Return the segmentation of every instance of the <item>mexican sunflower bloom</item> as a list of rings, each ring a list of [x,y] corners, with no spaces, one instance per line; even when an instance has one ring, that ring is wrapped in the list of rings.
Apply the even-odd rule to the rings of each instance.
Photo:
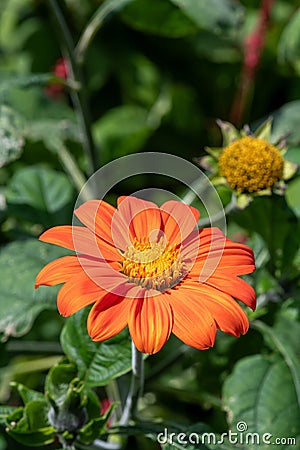
[[[75,254],[57,259],[45,266],[37,276],[35,287],[64,283],[59,292],[57,300],[59,312],[64,316],[69,316],[88,305],[94,304],[88,315],[87,326],[91,338],[96,341],[103,341],[116,335],[127,326],[134,344],[140,352],[151,354],[158,352],[167,341],[172,332],[187,345],[203,350],[214,345],[217,328],[236,337],[247,332],[249,325],[247,316],[235,298],[254,309],[256,301],[255,292],[239,275],[250,273],[255,270],[253,251],[245,245],[232,242],[217,228],[209,228],[198,230],[196,226],[200,215],[197,209],[177,201],[169,201],[159,207],[154,203],[129,196],[119,198],[117,209],[104,201],[94,200],[88,201],[75,210],[75,215],[83,225],[60,226],[49,229],[41,235],[40,240],[74,250]]]

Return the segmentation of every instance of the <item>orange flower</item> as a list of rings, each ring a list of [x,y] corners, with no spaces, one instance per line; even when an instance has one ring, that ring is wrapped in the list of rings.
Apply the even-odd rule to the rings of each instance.
[[[247,245],[232,243],[218,228],[196,229],[200,214],[196,209],[177,201],[168,201],[159,208],[154,203],[131,197],[119,197],[117,210],[104,201],[92,200],[85,203],[75,210],[75,214],[84,226],[60,226],[47,230],[39,239],[76,251],[76,254],[58,259],[45,266],[37,276],[35,287],[64,283],[58,294],[58,309],[62,315],[69,316],[87,305],[94,304],[89,314],[87,325],[91,338],[97,342],[112,338],[128,325],[130,334],[138,350],[150,354],[158,352],[167,341],[172,332],[185,343],[198,349],[206,349],[214,345],[217,328],[236,337],[247,332],[249,325],[247,316],[233,297],[254,309],[256,301],[255,293],[251,286],[237,276],[252,272],[255,268],[252,250]]]

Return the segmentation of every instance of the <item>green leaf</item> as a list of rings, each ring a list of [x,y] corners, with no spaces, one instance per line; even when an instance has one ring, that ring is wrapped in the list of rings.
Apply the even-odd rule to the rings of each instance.
[[[95,140],[103,152],[102,158],[104,158],[104,162],[108,162],[121,156],[140,150],[148,138],[152,131],[147,121],[148,114],[146,109],[136,106],[124,105],[111,110],[103,116],[94,124],[93,131]]]
[[[45,386],[45,390],[52,400],[58,404],[56,405],[61,405],[64,401],[70,384],[73,379],[77,377],[77,368],[75,364],[64,360],[54,366],[49,372],[46,379]]]
[[[194,21],[199,28],[209,30],[215,33],[223,33],[230,30],[234,30],[242,24],[244,13],[244,9],[239,2],[229,0],[170,0],[193,21]]]
[[[30,389],[22,384],[20,383],[14,382],[10,382],[11,386],[15,388],[21,397],[24,404],[25,404],[33,400],[37,400],[44,401],[44,394],[40,392]]]
[[[258,321],[254,322],[255,328],[261,331],[269,344],[275,350],[279,352],[284,359],[286,364],[290,370],[295,388],[299,411],[300,411],[300,352],[299,348],[300,334],[300,324],[294,320],[290,319],[283,314],[280,314],[273,329],[262,322]]]
[[[66,355],[77,364],[80,378],[85,382],[87,386],[101,386],[105,385],[114,379],[131,370],[131,346],[127,331],[125,331],[110,340],[99,343],[93,342],[89,336],[86,329],[87,311],[83,310],[75,314],[68,319],[61,335],[61,344]]]
[[[280,63],[288,63],[300,74],[300,7],[288,22],[282,33],[278,46],[278,55]]]
[[[287,136],[286,140],[288,145],[296,145],[300,143],[300,100],[296,100],[285,104],[280,108],[272,113],[273,118],[274,118],[273,122],[271,138],[271,142],[278,142],[283,136]]]
[[[300,194],[299,196],[300,188],[300,176],[289,182],[285,194],[287,203],[297,216],[298,217],[300,217]]]
[[[197,25],[177,7],[168,0],[135,0],[123,9],[121,16],[125,22],[134,28],[144,32],[167,37],[176,38],[196,33],[197,31]]]
[[[7,419],[7,433],[17,441],[25,445],[33,446],[48,445],[54,442],[55,438],[55,430],[49,425],[48,418],[49,407],[46,401],[39,401],[35,400],[30,402],[23,408],[19,408],[12,413]]]
[[[12,108],[2,105],[0,108],[0,167],[1,167],[19,158],[22,152],[24,144],[24,125],[21,116],[15,112]]]
[[[1,287],[0,296],[0,333],[4,333],[4,337],[13,336],[21,336],[25,334],[29,331],[36,316],[44,309],[56,309],[56,303],[57,287],[41,287],[34,291],[35,277],[45,264],[57,258],[66,254],[66,250],[60,249],[56,247],[44,244],[34,239],[21,242],[16,242],[9,244],[0,250],[0,256]]]
[[[9,212],[17,217],[26,219],[36,223],[40,223],[46,227],[60,224],[70,220],[71,214],[71,206],[73,199],[73,189],[68,178],[64,173],[45,167],[36,165],[25,167],[17,170],[9,182],[6,191],[6,200],[8,204]]]
[[[72,200],[72,187],[66,175],[60,172],[41,166],[29,166],[18,170],[10,180],[6,194],[6,198],[9,203],[29,205],[41,211],[52,213],[56,212]]]
[[[300,436],[300,414],[295,387],[290,369],[280,356],[272,357],[260,355],[255,355],[240,360],[236,365],[233,372],[225,381],[223,391],[224,407],[228,413],[229,426],[232,431],[245,438],[245,434],[239,433],[239,422],[246,422],[247,433],[258,433],[261,439],[266,432],[272,434],[270,443],[275,442],[275,438],[294,437]],[[251,444],[251,450],[267,450],[271,446],[260,441],[260,445]],[[280,450],[287,449],[286,445],[275,445]],[[250,448],[246,445],[241,448],[248,449]]]
[[[8,416],[14,412],[15,408],[15,407],[6,406],[2,405],[0,405],[0,425],[4,425],[6,424],[6,420]]]
[[[111,405],[110,407],[103,416],[94,418],[87,423],[80,429],[79,434],[79,439],[82,443],[87,444],[91,444],[94,440],[98,438],[103,434],[104,434],[107,429],[107,422],[109,421],[111,413],[112,413],[116,405]],[[99,409],[98,412],[99,414]]]
[[[238,224],[249,231],[258,233],[264,240],[270,255],[270,262],[272,269],[276,268],[288,274],[289,269],[292,265],[299,243],[299,234],[297,230],[298,225],[297,218],[293,212],[288,206],[284,197],[274,195],[271,197],[256,197],[246,209],[231,215]]]

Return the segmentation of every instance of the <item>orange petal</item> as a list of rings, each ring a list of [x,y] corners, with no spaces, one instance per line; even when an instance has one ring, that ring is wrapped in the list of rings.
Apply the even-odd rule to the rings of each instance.
[[[184,290],[187,296],[189,291],[191,291],[198,295],[199,300],[202,302],[206,309],[210,311],[211,314],[216,322],[218,328],[223,331],[238,337],[242,334],[244,334],[248,331],[249,323],[247,316],[240,306],[231,296],[212,287],[204,284],[200,285],[194,282],[184,282]]]
[[[125,235],[128,234],[128,230],[120,215],[116,214],[117,210],[112,206],[104,201],[96,200],[91,200],[86,202],[74,211],[75,214],[82,223],[91,231],[99,237],[112,245],[124,250],[130,243],[129,238]]]
[[[119,213],[123,219],[123,220],[130,231],[131,237],[140,240],[145,238],[150,241],[155,241],[161,229],[161,217],[159,208],[152,202],[129,196],[123,196],[118,198],[118,207]]]
[[[82,268],[80,263],[76,255],[66,256],[53,261],[46,265],[39,273],[36,278],[35,289],[42,285],[50,286],[66,282],[73,276],[82,272]]]
[[[73,250],[74,250],[74,246],[72,232],[72,226],[67,225],[69,226],[57,226],[49,229],[44,232],[39,238],[39,240]]]
[[[169,295],[168,300],[174,315],[173,333],[181,340],[188,345],[198,349],[203,350],[213,346],[215,341],[216,333],[216,325],[213,317],[209,310],[204,306],[200,296],[198,293],[188,289],[182,289],[182,285],[180,285],[176,288],[168,291]]]
[[[88,319],[87,326],[89,334],[94,341],[101,341],[112,338],[125,328],[128,322],[128,318],[131,302],[135,300],[111,293],[107,293],[103,298],[94,305],[89,314]],[[132,289],[128,286],[126,290],[128,292]],[[127,293],[124,290],[124,295]]]
[[[238,299],[248,306],[254,311],[256,307],[256,294],[254,290],[247,282],[242,279],[236,277],[223,274],[221,270],[217,270],[214,275],[207,280],[206,284],[212,286],[217,289],[233,297]]]
[[[90,280],[83,272],[80,276],[76,275],[63,285],[58,294],[57,301],[58,309],[61,314],[66,317],[71,315],[79,310],[103,297],[107,292],[103,290],[97,285]]]
[[[216,269],[221,270],[224,274],[233,275],[240,275],[252,272],[255,268],[253,252],[251,248],[243,244],[235,243],[226,238],[224,234],[219,230],[215,228],[201,230],[199,234],[200,243],[197,260],[192,270],[200,275],[202,280],[205,280],[213,274]],[[182,257],[184,260],[190,258],[192,254],[194,255],[195,251],[194,247],[197,240],[197,235],[193,231],[193,235],[191,239],[187,239],[183,245],[182,253]]]
[[[144,299],[137,299],[132,302],[129,314],[128,324],[130,333],[134,343],[138,350],[143,353],[152,354],[157,353],[167,341],[171,333],[173,322],[172,311],[164,295],[155,295],[155,297],[150,297],[146,290]]]
[[[164,231],[168,240],[169,244],[180,244],[195,228],[200,217],[200,213],[196,209],[178,201],[172,201],[165,202],[160,208],[163,222],[164,226]]]
[[[106,242],[98,238],[90,231],[87,228],[78,226],[57,226],[46,231],[38,238],[42,241],[61,246],[76,251],[77,253],[81,253],[101,259],[106,259],[112,261],[119,261],[121,258],[120,253],[112,246]]]

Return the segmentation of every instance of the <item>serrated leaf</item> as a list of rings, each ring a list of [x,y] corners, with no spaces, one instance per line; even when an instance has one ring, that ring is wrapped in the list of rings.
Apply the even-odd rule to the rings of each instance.
[[[144,32],[166,37],[177,38],[196,33],[198,28],[195,23],[178,8],[168,0],[134,0],[122,10],[121,16],[125,22],[134,28]]]
[[[21,116],[17,113],[11,108],[5,105],[1,105],[0,108],[0,168],[7,164],[19,158],[22,152],[24,144],[24,124]]]
[[[87,311],[85,310],[75,314],[68,319],[61,335],[61,344],[66,355],[77,364],[80,378],[90,387],[95,386],[101,386],[105,385],[114,379],[131,370],[131,345],[130,340],[126,331],[122,332],[114,338],[100,343],[92,341],[88,334],[86,329]]]
[[[66,251],[52,246],[43,244],[37,240],[33,239],[27,241],[11,243],[1,249],[0,254],[1,287],[0,296],[0,333],[4,333],[4,337],[13,336],[21,336],[25,334],[29,331],[36,316],[44,309],[56,309],[56,303],[57,287],[42,287],[37,290],[34,290],[35,277],[44,265],[53,260],[66,254]]]
[[[240,26],[243,20],[244,10],[240,3],[230,0],[171,0],[175,5],[189,17],[192,21],[196,23],[199,28],[209,30],[215,33],[223,33],[227,31],[235,29]]]

